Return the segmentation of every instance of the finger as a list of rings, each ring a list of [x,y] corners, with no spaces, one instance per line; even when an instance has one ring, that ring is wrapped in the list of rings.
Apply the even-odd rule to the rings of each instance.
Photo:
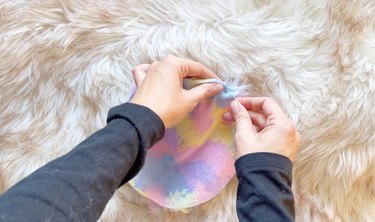
[[[155,69],[156,71],[159,67],[161,63],[160,61],[156,61],[152,62],[149,68],[148,72],[155,72]]]
[[[141,85],[144,79],[145,78],[150,67],[150,64],[141,64],[143,65],[136,66],[132,71],[136,85],[138,86]]]
[[[203,78],[201,79],[212,78],[220,79],[219,77],[202,64],[201,63],[186,59],[181,59],[182,63],[181,64],[181,73],[183,78],[190,77]]]
[[[188,98],[192,98],[194,100],[195,104],[197,104],[205,99],[218,95],[223,89],[224,88],[222,84],[214,83],[205,83],[207,84],[202,84],[192,88],[188,90],[186,90]]]
[[[156,60],[157,61],[152,62],[150,66],[150,69],[154,67],[157,67],[160,63],[160,61]]]
[[[257,127],[257,128],[261,130],[265,128],[266,126],[266,122],[267,120],[264,114],[262,113],[255,112],[251,111],[248,111],[249,114],[253,125]],[[235,121],[234,118],[230,112],[225,112],[222,117],[224,121],[230,122],[231,120],[231,122]]]
[[[264,129],[266,126],[267,120],[266,116],[262,113],[250,111],[249,112],[253,125],[257,126],[260,130]]]
[[[167,56],[165,60],[162,61],[169,67],[174,67],[180,73],[182,78],[193,77],[205,79],[206,78],[213,78],[220,79],[220,78],[206,67],[200,63],[188,59],[184,59],[173,56]]]
[[[253,130],[254,134],[255,134],[261,131],[262,130],[258,129],[260,128],[254,125],[252,126]]]
[[[234,120],[234,119],[231,113],[230,112],[226,112],[222,115],[222,119],[225,121],[229,122],[233,122]]]
[[[266,117],[267,117],[273,114],[274,118],[281,119],[286,119],[287,117],[286,115],[280,106],[272,99],[268,97],[243,97],[241,98],[237,98],[240,103],[249,110],[256,112],[263,112]]]
[[[236,100],[233,100],[230,105],[231,109],[232,115],[234,118],[236,126],[236,132],[239,133],[247,133],[250,135],[254,135],[253,127],[250,116],[246,109],[241,103]]]

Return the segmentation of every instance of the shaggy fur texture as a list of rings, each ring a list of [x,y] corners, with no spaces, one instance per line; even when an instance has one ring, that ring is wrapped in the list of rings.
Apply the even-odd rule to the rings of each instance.
[[[303,137],[299,152],[294,162],[294,186],[298,221],[374,221],[375,214],[375,2],[371,0],[292,0],[288,1],[252,0],[191,0],[42,0],[0,0],[0,188],[2,192],[46,162],[66,153],[91,133],[105,125],[106,114],[109,108],[125,101],[132,79],[130,70],[136,65],[160,59],[169,54],[195,59],[210,67],[222,77],[239,76],[246,83],[250,84],[249,91],[251,95],[271,96],[277,99],[296,124]],[[120,189],[107,206],[100,221],[236,221],[235,204],[236,181],[234,179],[222,193],[212,200],[185,213],[158,209],[151,211],[146,201],[126,185]]]

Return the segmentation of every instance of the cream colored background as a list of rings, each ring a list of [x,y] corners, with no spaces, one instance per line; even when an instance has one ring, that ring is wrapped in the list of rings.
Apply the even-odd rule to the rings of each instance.
[[[302,137],[302,143],[294,165],[294,185],[298,221],[373,221],[375,217],[375,95],[375,2],[371,0],[335,0],[263,1],[239,0],[235,1],[159,0],[117,0],[93,1],[55,0],[41,1],[19,0],[0,0],[0,192],[4,191],[12,185],[48,161],[67,152],[91,133],[105,125],[106,112],[113,106],[124,102],[132,79],[130,70],[135,65],[160,59],[169,54],[195,59],[210,67],[221,76],[238,76],[251,85],[248,92],[252,95],[271,96],[277,99],[297,125]],[[100,221],[236,221],[235,204],[236,181],[232,181],[221,194],[214,199],[185,213],[161,210],[151,206],[130,188],[125,186],[118,191],[106,208]]]

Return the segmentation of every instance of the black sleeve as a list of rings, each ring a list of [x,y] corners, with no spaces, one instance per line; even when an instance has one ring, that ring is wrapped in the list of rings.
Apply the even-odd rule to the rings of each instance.
[[[294,221],[295,216],[294,207],[294,200],[292,190],[291,192],[292,177],[291,173],[292,169],[292,162],[286,157],[281,155],[270,153],[253,153],[241,157],[236,161],[235,165],[239,182],[237,193],[237,214],[240,221],[260,221],[279,222]]]
[[[56,222],[63,221],[97,221],[107,203],[118,187],[136,175],[143,165],[147,149],[164,136],[164,125],[158,116],[148,108],[130,103],[126,103],[110,110],[107,121],[107,126],[92,135],[67,154],[47,164],[24,179],[11,188],[0,197],[0,221],[15,222],[52,221]]]

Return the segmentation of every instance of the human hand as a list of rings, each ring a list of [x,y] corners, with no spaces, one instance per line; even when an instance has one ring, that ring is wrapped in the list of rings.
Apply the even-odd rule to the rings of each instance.
[[[196,105],[203,100],[218,94],[223,90],[223,85],[216,83],[208,83],[200,85],[188,90],[182,89],[182,82],[184,78],[194,77],[195,78],[218,78],[214,73],[200,63],[185,59],[174,57],[176,56],[168,56],[160,62],[155,62],[150,65],[149,64],[145,64],[135,67],[132,71],[138,89],[130,102],[148,107],[152,110],[160,117],[163,122],[165,127],[168,128],[180,122],[189,112],[193,110]]]
[[[295,126],[288,118],[279,105],[272,98],[258,97],[243,97],[232,101],[230,105],[231,111],[223,114],[223,119],[227,121],[234,121],[236,126],[235,140],[236,144],[236,158],[238,158],[249,153],[264,152],[276,153],[287,157],[292,160],[293,160],[300,141],[300,134],[296,131]]]

